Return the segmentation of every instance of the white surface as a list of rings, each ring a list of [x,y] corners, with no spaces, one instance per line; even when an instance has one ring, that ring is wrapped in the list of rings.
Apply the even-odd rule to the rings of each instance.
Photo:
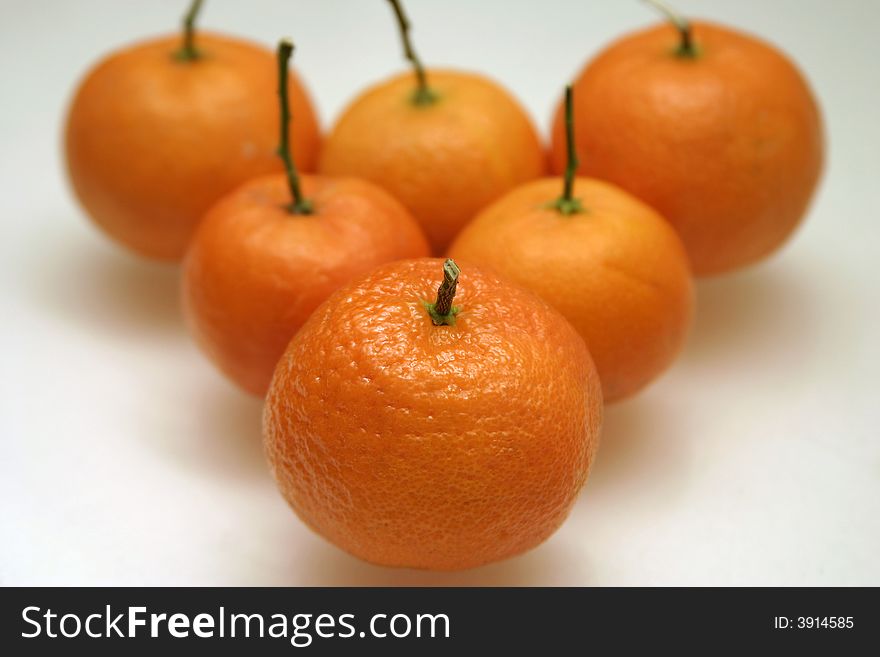
[[[698,318],[687,350],[673,370],[640,398],[608,410],[604,443],[593,475],[567,524],[547,543],[523,557],[465,573],[442,574],[384,569],[360,563],[311,534],[291,514],[276,492],[263,463],[259,434],[260,404],[233,389],[202,359],[183,329],[176,303],[176,270],[134,260],[94,231],[68,193],[59,155],[60,126],[66,102],[77,79],[99,55],[132,39],[174,29],[186,2],[3,1],[0,5],[0,188],[0,280],[2,372],[0,403],[0,579],[3,584],[344,584],[645,584],[880,584],[880,467],[878,250],[880,150],[877,28],[880,2],[679,0],[680,9],[763,34],[787,50],[807,71],[824,107],[830,141],[829,167],[811,215],[795,240],[771,262],[738,275],[700,284]],[[515,90],[544,130],[563,84],[592,53],[614,36],[655,19],[640,2],[483,2],[408,0],[417,47],[428,64],[456,65],[488,72]],[[309,83],[326,126],[353,92],[403,67],[392,17],[384,1],[209,0],[201,24],[271,42],[288,33],[299,44],[296,63]]]

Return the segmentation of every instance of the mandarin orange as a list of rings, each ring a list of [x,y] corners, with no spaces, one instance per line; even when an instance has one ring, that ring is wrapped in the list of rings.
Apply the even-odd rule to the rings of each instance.
[[[708,275],[730,271],[760,260],[779,248],[790,236],[806,212],[820,176],[823,158],[823,133],[820,113],[808,84],[792,62],[774,46],[747,34],[702,21],[692,25],[676,17],[678,28],[665,24],[621,38],[591,61],[575,80],[578,151],[583,156],[579,173],[613,182],[651,205],[675,226],[685,245],[695,274]],[[560,104],[553,127],[552,161],[555,172],[565,168],[564,110]]]
[[[67,117],[66,138],[67,167],[74,192],[92,220],[109,236],[143,256],[165,260],[179,260],[200,218],[216,200],[250,178],[282,170],[273,150],[279,111],[272,98],[277,84],[271,52],[261,46],[231,37],[201,32],[194,36],[191,19],[184,38],[169,36],[150,40],[111,54],[90,71],[77,90]],[[292,72],[288,83],[297,120],[292,137],[302,168],[314,171],[320,140],[317,119],[301,82]]]
[[[586,346],[565,319],[536,296],[488,272],[464,263],[456,291],[458,268],[447,260],[436,303],[432,304],[443,262],[435,258],[389,263],[334,293],[296,334],[275,371],[264,413],[264,435],[268,458],[282,494],[303,521],[334,544],[363,559],[377,564],[446,570],[468,568],[518,554],[541,543],[563,522],[585,481],[597,447],[602,414],[601,389]]]
[[[481,208],[518,184],[542,176],[546,170],[546,156],[532,122],[517,101],[500,86],[484,77],[470,73],[442,70],[424,70],[408,39],[408,24],[397,3],[393,3],[398,12],[407,55],[414,63],[416,75],[404,74],[370,88],[351,103],[328,135],[319,163],[319,172],[329,175],[351,175],[367,179],[383,187],[399,199],[422,225],[436,253],[441,254],[467,220]]]

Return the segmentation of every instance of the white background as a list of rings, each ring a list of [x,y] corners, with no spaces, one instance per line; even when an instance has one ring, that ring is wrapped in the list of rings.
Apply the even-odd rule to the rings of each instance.
[[[0,319],[2,385],[0,399],[0,582],[6,584],[398,585],[402,584],[639,585],[674,584],[880,584],[880,458],[878,241],[880,161],[879,2],[679,0],[679,9],[759,33],[788,51],[808,74],[824,108],[829,138],[828,168],[812,212],[793,242],[771,261],[743,273],[699,284],[699,311],[688,347],[674,368],[642,396],[608,410],[604,442],[592,477],[566,525],[544,545],[520,558],[466,572],[449,574],[387,569],[364,564],[314,536],[287,509],[266,472],[260,445],[260,403],[234,390],[198,353],[180,323],[176,268],[137,261],[104,239],[86,220],[67,189],[59,149],[63,113],[77,79],[100,55],[133,39],[175,30],[185,1],[3,1],[0,5]],[[563,85],[590,55],[615,36],[656,19],[650,8],[635,0],[483,2],[408,0],[417,48],[427,63],[481,70],[504,82],[522,100],[544,133]],[[390,9],[383,0],[207,0],[201,23],[271,44],[284,34],[297,41],[296,64],[309,84],[326,127],[354,92],[404,67]]]

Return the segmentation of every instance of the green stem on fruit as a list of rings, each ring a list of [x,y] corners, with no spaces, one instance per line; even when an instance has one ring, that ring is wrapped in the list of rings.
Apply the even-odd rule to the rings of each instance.
[[[413,47],[410,36],[411,25],[399,0],[388,0],[394,10],[403,44],[405,57],[413,66],[417,81],[417,87],[412,99],[415,105],[428,105],[434,102],[438,96],[428,87],[426,74],[423,66]]]
[[[431,318],[434,325],[455,325],[456,316],[460,311],[460,306],[453,306],[460,270],[452,259],[446,259],[443,266],[444,279],[438,288],[437,297],[434,303],[422,302]]]
[[[564,177],[563,194],[551,205],[563,215],[571,215],[583,211],[581,200],[573,196],[574,179],[579,165],[576,150],[574,135],[573,104],[573,90],[570,84],[565,89],[565,121],[567,156],[567,162]]]
[[[193,0],[183,20],[183,46],[175,53],[176,59],[184,61],[193,61],[199,58],[201,55],[195,45],[195,21],[200,11],[203,0]]]
[[[294,44],[288,39],[282,39],[279,43],[277,53],[279,82],[278,91],[280,102],[280,141],[277,151],[285,166],[288,185],[293,201],[286,206],[291,213],[305,215],[311,214],[313,210],[312,203],[303,196],[297,171],[291,152],[289,133],[291,118],[288,93],[288,65],[294,49]]]
[[[688,20],[671,7],[660,0],[644,0],[649,4],[655,7],[666,16],[679,32],[680,36],[680,42],[678,47],[675,52],[677,56],[689,58],[697,57],[697,50],[693,42],[692,35],[691,26]]]

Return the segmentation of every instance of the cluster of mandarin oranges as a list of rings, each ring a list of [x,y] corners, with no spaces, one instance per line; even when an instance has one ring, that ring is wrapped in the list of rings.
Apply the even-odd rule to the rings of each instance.
[[[470,567],[514,555],[537,545],[561,524],[584,484],[598,447],[604,404],[634,395],[670,365],[686,338],[694,306],[693,276],[722,274],[749,265],[776,250],[801,221],[819,179],[823,155],[822,124],[811,90],[792,62],[765,41],[718,25],[687,20],[657,1],[666,19],[655,27],[620,38],[593,58],[564,92],[546,148],[522,106],[502,86],[476,73],[424,68],[412,44],[408,19],[398,0],[389,0],[412,70],[370,88],[354,99],[324,136],[301,79],[289,68],[294,45],[282,39],[275,53],[253,43],[196,29],[201,1],[192,2],[180,34],[143,42],[109,55],[89,72],[75,94],[67,119],[65,148],[71,184],[87,213],[104,232],[142,257],[182,262],[182,302],[188,327],[208,357],[241,389],[266,398],[263,432],[269,463],[284,497],[304,522],[338,546],[366,560],[385,565],[446,569]]]

